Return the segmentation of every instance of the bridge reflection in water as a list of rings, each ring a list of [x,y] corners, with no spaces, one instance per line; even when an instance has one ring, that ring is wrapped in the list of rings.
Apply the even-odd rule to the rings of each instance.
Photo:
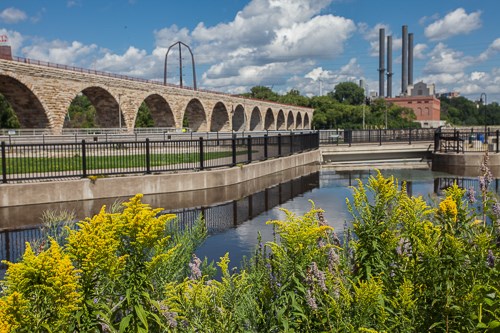
[[[180,228],[189,228],[201,214],[203,215],[209,234],[214,234],[219,233],[231,228],[235,228],[242,223],[258,215],[290,200],[295,197],[319,187],[319,170],[288,181],[276,184],[254,193],[241,198],[214,205],[180,209],[166,209],[164,213],[173,213],[177,215],[179,222]],[[19,229],[6,229],[0,232],[0,260],[16,261],[20,258],[24,252],[26,242],[33,242],[43,237],[40,226],[29,226]],[[6,268],[4,264],[0,264],[0,280],[3,276]],[[154,201],[159,200],[156,197]]]

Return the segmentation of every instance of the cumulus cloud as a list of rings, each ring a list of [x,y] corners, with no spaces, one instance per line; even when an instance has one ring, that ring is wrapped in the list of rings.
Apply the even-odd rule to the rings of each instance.
[[[80,42],[74,41],[70,43],[58,40],[48,42],[44,41],[39,41],[28,46],[22,48],[23,54],[28,58],[61,64],[72,65],[77,65],[82,62],[83,58],[96,51],[97,47],[95,44],[85,45]]]
[[[213,87],[229,86],[230,81],[239,86],[246,85],[250,87],[255,84],[284,85],[288,75],[302,74],[309,63],[313,66],[318,59],[332,59],[343,52],[345,43],[357,29],[352,20],[332,15],[321,15],[321,11],[330,4],[331,0],[298,1],[278,0],[253,0],[237,14],[232,21],[209,27],[200,22],[190,35],[195,46],[196,60],[198,64],[211,64],[202,78],[202,84]]]
[[[348,63],[342,66],[337,70],[330,70],[319,67],[314,68],[303,76],[304,77],[295,76],[289,79],[288,84],[307,96],[320,95],[318,94],[320,87],[323,94],[334,90],[335,86],[339,83],[348,81],[358,83],[359,78],[363,76],[363,71],[356,58],[351,58]]]
[[[159,73],[162,68],[160,63],[155,58],[147,54],[146,50],[141,50],[134,47],[130,47],[121,55],[115,54],[108,52],[102,57],[94,62],[97,69],[108,72],[117,73],[134,77],[146,77],[150,78]]]
[[[419,43],[415,45],[413,50],[414,52],[414,58],[417,59],[422,60],[427,58],[426,54],[424,53],[427,48],[427,46],[428,45]]]
[[[477,11],[469,14],[462,8],[457,8],[457,9],[449,13],[442,19],[436,21],[426,27],[424,32],[426,37],[433,41],[439,41],[444,40],[456,35],[467,34],[481,27],[481,18],[480,20],[481,11]]]
[[[4,23],[11,24],[21,22],[27,19],[27,16],[25,12],[13,7],[10,7],[5,9],[0,12],[0,21]]]
[[[483,53],[482,52],[478,58],[480,61],[484,61],[489,59],[496,55],[496,54],[500,52],[500,38],[496,38]]]
[[[457,51],[452,49],[448,47],[442,43],[438,43],[435,47],[429,54],[430,58],[424,68],[424,74],[452,74],[463,73],[465,69],[471,65],[474,61],[472,57],[468,56],[464,56],[463,52]]]

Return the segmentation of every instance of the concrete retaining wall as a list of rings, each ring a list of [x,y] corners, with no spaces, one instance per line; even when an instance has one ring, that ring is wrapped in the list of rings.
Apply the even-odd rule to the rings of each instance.
[[[483,152],[473,153],[475,152],[459,153],[441,153],[437,152],[432,154],[432,171],[441,171],[463,176],[473,177],[480,176],[481,172],[480,169],[484,154]],[[489,168],[495,177],[500,176],[500,154],[490,152],[488,155],[489,158],[488,163]]]
[[[27,205],[47,203],[131,196],[137,193],[150,194],[180,192],[220,187],[236,184],[299,166],[320,162],[321,155],[319,150],[309,152],[235,167],[206,171],[183,173],[176,173],[106,178],[99,178],[94,181],[87,179],[49,182],[25,184],[8,184],[0,185],[0,207]]]

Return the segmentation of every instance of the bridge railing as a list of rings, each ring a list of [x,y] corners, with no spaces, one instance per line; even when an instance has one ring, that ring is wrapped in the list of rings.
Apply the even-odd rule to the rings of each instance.
[[[273,102],[271,101],[264,101],[259,99],[232,94],[211,90],[197,88],[186,86],[181,86],[173,84],[165,83],[160,79],[153,80],[134,77],[91,69],[87,69],[69,65],[53,63],[39,60],[13,56],[10,61],[47,67],[66,70],[76,72],[102,76],[145,83],[174,87],[179,89],[192,90],[214,94],[235,97],[239,97],[243,99],[259,101],[260,102],[268,102],[274,104],[304,108],[308,108],[290,104]]]
[[[457,153],[480,152],[484,152],[486,151],[499,153],[500,149],[499,143],[500,135],[500,129],[492,132],[488,129],[484,130],[470,129],[471,130],[445,129],[438,129],[435,134],[434,152],[453,152]]]
[[[2,183],[71,178],[87,178],[94,179],[101,176],[135,174],[146,174],[190,170],[199,170],[240,165],[276,157],[280,157],[319,148],[318,132],[296,134],[292,133],[285,134],[239,137],[235,135],[224,137],[186,139],[149,140],[125,141],[110,142],[82,140],[78,142],[48,143],[21,143],[11,144],[2,140],[0,159]]]
[[[427,128],[422,129],[372,129],[360,130],[344,129],[324,130],[320,130],[320,143],[323,144],[348,144],[347,145],[372,143],[381,145],[384,143],[406,143],[411,144],[412,142],[425,141],[433,141],[434,137],[435,129]]]

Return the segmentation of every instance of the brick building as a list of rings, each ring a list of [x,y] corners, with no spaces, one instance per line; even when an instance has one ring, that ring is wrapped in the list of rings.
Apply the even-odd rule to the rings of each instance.
[[[385,98],[386,101],[402,107],[412,108],[416,116],[416,121],[420,123],[425,128],[436,128],[444,124],[440,121],[440,100],[434,96],[434,85],[428,85],[422,82],[421,82],[408,86],[407,95],[393,98]]]

